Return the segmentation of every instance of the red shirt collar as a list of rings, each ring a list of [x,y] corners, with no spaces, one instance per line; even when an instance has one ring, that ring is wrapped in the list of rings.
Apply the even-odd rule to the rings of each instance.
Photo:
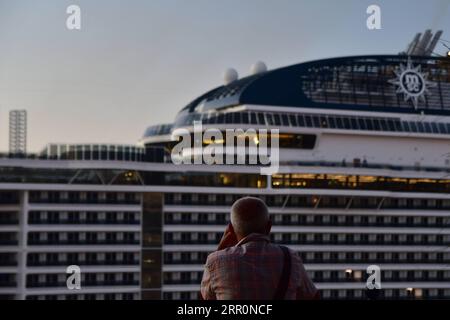
[[[236,246],[240,246],[246,243],[255,241],[257,242],[261,241],[266,242],[270,242],[270,237],[267,235],[256,233],[252,233],[240,240],[236,245]]]

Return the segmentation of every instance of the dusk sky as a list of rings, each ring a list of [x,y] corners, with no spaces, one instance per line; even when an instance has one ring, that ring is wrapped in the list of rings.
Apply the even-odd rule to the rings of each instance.
[[[13,109],[28,109],[28,149],[35,152],[50,142],[136,143],[148,125],[171,122],[181,108],[205,91],[222,84],[222,73],[228,67],[235,67],[241,76],[247,75],[251,64],[259,60],[264,61],[270,69],[315,59],[347,55],[397,53],[404,50],[415,34],[428,28],[444,30],[443,39],[450,40],[450,0],[414,1],[408,0],[382,1],[350,0],[346,1],[254,0],[70,0],[0,0],[0,152],[8,149],[8,110]],[[382,30],[369,31],[366,27],[366,8],[371,4],[380,5],[382,12]],[[66,8],[73,3],[81,7],[81,31],[71,31],[66,28]],[[446,47],[439,45],[436,51],[443,54]]]

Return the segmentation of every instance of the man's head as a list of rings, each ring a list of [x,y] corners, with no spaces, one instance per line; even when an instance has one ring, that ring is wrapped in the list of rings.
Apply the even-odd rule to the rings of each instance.
[[[246,197],[238,200],[234,203],[231,209],[231,223],[238,239],[239,240],[252,233],[269,234],[271,227],[271,222],[268,209],[265,203],[260,199],[252,197]]]

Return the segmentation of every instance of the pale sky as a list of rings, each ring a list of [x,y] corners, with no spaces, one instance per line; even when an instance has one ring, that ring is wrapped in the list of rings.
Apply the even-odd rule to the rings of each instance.
[[[251,64],[259,60],[266,62],[270,69],[315,59],[347,55],[397,53],[404,50],[415,34],[428,28],[445,30],[443,39],[450,40],[450,0],[415,1],[407,0],[328,0],[145,0],[0,0],[0,151],[7,151],[8,129],[8,110],[13,109],[28,109],[28,150],[37,151],[49,142],[82,143],[90,142],[107,143],[136,143],[148,125],[171,122],[180,109],[205,91],[222,84],[222,73],[228,67],[235,67],[241,76],[247,75]],[[382,30],[371,31],[366,28],[366,8],[371,4],[380,5],[382,12]],[[66,27],[66,8],[73,3],[81,7],[81,31],[69,31]],[[436,51],[443,54],[446,50],[441,44]]]

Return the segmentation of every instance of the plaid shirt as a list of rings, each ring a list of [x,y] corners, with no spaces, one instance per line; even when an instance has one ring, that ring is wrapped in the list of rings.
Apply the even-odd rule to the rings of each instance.
[[[269,237],[261,234],[250,234],[233,247],[211,253],[207,259],[201,285],[201,293],[204,300],[273,300],[282,272],[284,260],[284,255],[279,246],[270,243]],[[298,254],[290,250],[292,263],[290,279],[285,299],[289,300],[302,299],[312,299],[318,297],[316,288],[309,278]]]

